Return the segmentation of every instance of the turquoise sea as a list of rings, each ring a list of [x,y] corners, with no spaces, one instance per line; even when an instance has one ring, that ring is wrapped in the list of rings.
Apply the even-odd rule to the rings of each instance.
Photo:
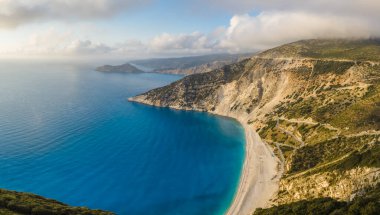
[[[244,158],[244,131],[237,121],[204,113],[172,110],[165,108],[157,108],[128,102],[127,98],[154,88],[165,85],[180,78],[179,76],[148,73],[140,74],[106,74],[93,71],[93,65],[75,63],[9,62],[1,61],[0,66],[0,188],[34,193],[61,201],[74,206],[84,206],[112,211],[118,214],[155,215],[192,215],[199,214],[204,215],[223,214],[231,203],[238,184]]]

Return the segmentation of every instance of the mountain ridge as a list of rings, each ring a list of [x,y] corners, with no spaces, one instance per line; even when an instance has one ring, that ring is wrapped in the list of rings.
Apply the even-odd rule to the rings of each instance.
[[[197,56],[184,57],[170,58],[157,58],[138,60],[130,61],[125,64],[117,66],[113,66],[107,65],[97,68],[97,70],[114,71],[118,72],[118,70],[122,69],[124,65],[129,65],[134,67],[142,72],[151,72],[168,74],[172,74],[187,75],[207,72],[223,67],[223,66],[237,62],[242,59],[249,57],[253,55],[251,52],[246,54],[216,54]]]

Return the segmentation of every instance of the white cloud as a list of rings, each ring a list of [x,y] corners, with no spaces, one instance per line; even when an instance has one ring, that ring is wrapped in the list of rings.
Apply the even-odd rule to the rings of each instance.
[[[197,51],[206,50],[212,47],[208,47],[209,39],[203,34],[199,32],[195,32],[190,34],[185,34],[173,35],[166,33],[160,35],[152,39],[149,45],[150,49],[154,51],[171,50],[199,50]]]
[[[72,40],[73,40],[73,36],[71,32],[59,32],[52,28],[43,31],[34,33],[24,42],[15,43],[13,49],[15,53],[30,55],[28,54],[35,55],[45,55],[61,53],[66,49],[66,45]]]
[[[273,0],[262,1],[256,0],[238,0],[234,1],[219,0],[220,5],[227,7],[231,3],[235,4],[236,8],[247,8],[251,10],[256,8],[263,11],[256,15],[240,14],[234,15],[224,27],[219,27],[209,33],[197,32],[178,34],[162,33],[150,39],[144,40],[135,39],[123,41],[116,41],[112,44],[94,40],[91,35],[85,36],[71,32],[63,32],[52,29],[36,33],[30,37],[28,41],[19,42],[6,50],[0,50],[4,53],[20,53],[28,55],[69,55],[73,56],[90,55],[104,55],[134,57],[189,55],[222,52],[246,52],[269,48],[285,43],[303,39],[320,38],[364,38],[380,36],[380,1],[370,0],[354,1],[356,0],[337,1],[325,0],[305,1],[291,0],[287,1]],[[110,15],[114,12],[126,9],[136,4],[137,0],[84,0],[80,1],[60,0],[28,0],[22,1],[0,0],[0,5],[6,1],[6,7],[0,7],[0,24],[9,23],[10,17],[14,21],[13,25],[22,24],[25,17],[37,17],[33,19],[51,18],[60,19],[69,19],[66,14],[78,18],[96,18]],[[6,15],[9,19],[4,21],[1,17]],[[206,0],[210,3],[217,0]],[[25,15],[19,11],[26,11]],[[43,14],[37,14],[40,10]]]
[[[64,51],[69,54],[84,55],[104,54],[109,52],[113,50],[114,49],[102,43],[97,42],[93,42],[89,40],[75,40],[70,42],[67,46]]]
[[[68,31],[60,31],[54,28],[37,32],[29,36],[27,40],[18,42],[8,46],[7,50],[0,50],[0,54],[7,54],[23,56],[38,56],[42,57],[59,56],[112,56],[119,57],[123,56],[131,58],[151,56],[166,56],[189,55],[217,52],[216,42],[214,34],[208,35],[199,32],[195,32],[188,34],[172,34],[164,33],[146,41],[136,40],[127,40],[123,42],[119,42],[114,44],[107,44],[89,39],[83,38],[78,38],[76,33]]]
[[[237,15],[233,16],[223,38],[220,42],[219,47],[237,51],[245,51],[255,49],[261,49],[268,48],[285,43],[303,39],[324,38],[366,38],[373,36],[380,35],[380,25],[372,23],[365,19],[354,17],[327,15],[322,16],[318,14],[314,14],[303,12],[263,12],[257,16],[241,15]]]
[[[231,18],[229,26],[222,28],[217,28],[214,32],[207,34],[196,32],[189,34],[181,34],[177,35],[163,34],[154,38],[147,46],[157,53],[166,53],[175,52],[184,54],[191,53],[232,52],[250,52],[269,48],[286,43],[304,39],[327,38],[366,38],[380,36],[380,23],[375,23],[370,19],[356,16],[330,15],[298,11],[274,11],[270,12],[263,12],[256,16],[246,15],[236,15]]]
[[[0,27],[12,27],[36,21],[43,21],[60,20],[73,21],[79,18],[82,19],[91,19],[112,16],[133,7],[149,2],[151,0],[0,0]]]
[[[307,0],[232,0],[195,0],[199,7],[208,7],[208,9],[216,8],[220,8],[233,13],[245,13],[255,11],[300,11],[316,13],[328,13],[337,15],[374,16],[379,17],[380,4],[380,0],[312,0],[314,1]]]
[[[17,43],[12,45],[6,50],[2,50],[3,54],[19,55],[28,56],[68,56],[91,55],[98,55],[105,54],[110,52],[114,49],[102,43],[96,42],[89,40],[85,40],[77,39],[72,32],[62,32],[57,30],[51,27],[50,29],[32,34],[26,41]]]

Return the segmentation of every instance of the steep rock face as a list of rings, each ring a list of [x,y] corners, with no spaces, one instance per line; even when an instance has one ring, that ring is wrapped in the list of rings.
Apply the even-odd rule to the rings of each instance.
[[[364,187],[379,183],[378,175],[380,164],[380,67],[377,58],[362,52],[366,50],[377,53],[380,49],[378,40],[360,42],[328,40],[324,41],[312,40],[287,45],[267,51],[255,57],[207,73],[188,76],[167,86],[150,91],[129,100],[152,105],[181,109],[202,111],[234,117],[253,125],[262,137],[275,151],[282,163],[280,167],[284,172],[276,201],[280,204],[292,202],[307,198],[330,197],[344,200]],[[351,51],[340,58],[342,51],[348,47]]]
[[[158,106],[165,106],[174,108],[203,111],[207,111],[215,113],[224,113],[231,116],[244,116],[253,115],[252,113],[256,107],[256,112],[264,112],[257,107],[261,104],[265,104],[274,99],[287,80],[288,73],[281,73],[280,70],[285,62],[281,60],[270,60],[257,58],[242,61],[236,64],[229,65],[209,73],[192,75],[184,78],[167,86],[153,90],[141,95],[134,97],[133,100]],[[270,65],[272,70],[266,72],[266,68]]]

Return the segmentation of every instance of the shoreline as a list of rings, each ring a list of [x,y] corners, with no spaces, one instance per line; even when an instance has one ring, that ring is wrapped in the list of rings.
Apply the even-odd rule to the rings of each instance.
[[[227,113],[205,111],[193,109],[182,109],[179,107],[171,106],[167,107],[163,106],[158,106],[143,99],[133,97],[128,99],[129,102],[135,102],[140,104],[163,108],[167,108],[184,111],[199,111],[223,117],[230,118],[239,122],[244,129],[246,142],[245,145],[245,156],[243,166],[239,180],[238,187],[236,190],[233,200],[224,215],[250,215],[254,212],[256,208],[271,206],[271,200],[277,193],[282,172],[279,167],[280,161],[274,154],[274,153],[270,146],[263,141],[253,127],[249,125],[240,117],[232,116]]]
[[[238,120],[245,130],[246,142],[245,151],[246,153],[242,171],[240,177],[238,187],[233,200],[229,208],[226,213],[226,215],[244,215],[253,214],[256,208],[270,206],[271,200],[278,190],[278,186],[281,173],[278,167],[278,159],[274,154],[270,147],[264,142],[261,139],[255,130],[249,125]]]

